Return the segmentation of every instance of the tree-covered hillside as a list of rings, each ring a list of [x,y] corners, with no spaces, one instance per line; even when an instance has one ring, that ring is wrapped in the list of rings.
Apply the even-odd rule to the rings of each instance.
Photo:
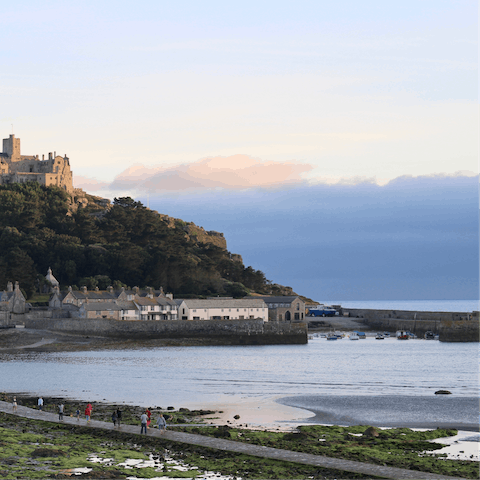
[[[103,216],[93,215],[89,208],[78,208],[73,214],[69,207],[70,197],[59,188],[43,186],[33,183],[5,185],[0,187],[0,289],[5,289],[8,281],[18,281],[29,296],[42,285],[49,266],[62,287],[87,285],[90,289],[98,286],[101,290],[110,285],[117,286],[161,287],[177,295],[228,295],[238,297],[245,295],[250,291],[261,293],[280,293],[277,286],[266,280],[263,273],[232,259],[229,251],[209,243],[200,243],[190,237],[180,228],[170,225],[157,213],[128,197],[115,199],[113,205]]]

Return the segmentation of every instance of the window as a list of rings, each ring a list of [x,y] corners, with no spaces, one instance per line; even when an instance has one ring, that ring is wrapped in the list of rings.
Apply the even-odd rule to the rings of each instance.
[[[191,311],[196,313],[196,309],[194,309]]]
[[[296,310],[300,310],[300,305],[301,304],[297,303],[296,308]]]
[[[239,312],[239,309],[237,307],[237,312]]]

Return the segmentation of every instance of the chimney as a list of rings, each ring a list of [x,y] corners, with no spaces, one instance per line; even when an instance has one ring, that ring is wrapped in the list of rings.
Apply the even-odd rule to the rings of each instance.
[[[149,298],[153,298],[153,288],[151,287],[147,287],[147,291],[148,295]]]
[[[20,290],[19,286],[19,282],[17,280],[15,283],[15,292],[19,292]]]
[[[139,287],[135,286],[134,285],[133,289],[132,289],[135,294],[139,294]]]
[[[7,284],[7,292],[13,292],[13,286],[12,282],[9,281]]]
[[[52,160],[52,152],[49,152],[49,160]]]
[[[95,292],[99,292],[99,288],[97,285],[95,288]]]
[[[85,294],[87,294],[87,288],[86,286],[82,286],[81,288],[81,292]]]
[[[114,291],[113,286],[109,286],[107,289],[107,290],[109,293],[113,293]]]
[[[42,155],[42,159],[44,162],[45,158],[45,156],[43,153]]]

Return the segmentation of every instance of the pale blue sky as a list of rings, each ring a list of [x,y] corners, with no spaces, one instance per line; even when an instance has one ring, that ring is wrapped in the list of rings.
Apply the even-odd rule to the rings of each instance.
[[[335,181],[343,177],[375,177],[380,183],[404,174],[420,175],[464,170],[477,171],[477,1],[417,1],[395,2],[379,0],[375,1],[223,2],[151,1],[13,2],[3,5],[0,51],[3,62],[0,125],[5,137],[13,125],[25,153],[40,154],[53,150],[70,155],[75,174],[108,182],[132,164],[158,166],[188,164],[209,156],[245,154],[263,161],[299,161],[315,167],[303,176],[313,181]]]
[[[263,270],[269,278],[317,298],[454,298],[478,296],[478,193],[475,176],[478,172],[478,4],[475,0],[367,1],[246,1],[239,3],[212,1],[17,1],[3,4],[0,41],[2,72],[0,83],[0,129],[4,138],[13,131],[21,139],[22,153],[43,155],[53,151],[70,156],[76,186],[105,197],[132,195],[162,212],[226,233],[230,250],[244,255],[246,263]]]

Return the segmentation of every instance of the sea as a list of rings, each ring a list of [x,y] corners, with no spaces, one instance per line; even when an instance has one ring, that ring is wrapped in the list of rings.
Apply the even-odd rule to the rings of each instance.
[[[377,420],[384,424],[395,422],[391,417],[381,420],[390,405],[400,421],[406,412],[423,412],[424,423],[439,420],[444,424],[478,425],[479,343],[446,343],[433,340],[416,339],[401,341],[391,338],[379,341],[373,337],[353,342],[346,338],[333,342],[317,336],[304,345],[169,347],[117,349],[72,352],[0,354],[0,391],[18,394],[25,393],[46,397],[55,396],[92,401],[160,407],[202,408],[208,405],[226,406],[246,400],[271,398],[281,403],[309,411],[313,414],[329,413],[328,419],[347,418],[343,413],[356,410],[369,419],[377,412]],[[451,391],[448,399],[434,393],[439,390]],[[362,398],[361,408],[348,400]],[[357,416],[351,422],[363,422],[362,418]],[[418,417],[414,424],[423,424]]]

